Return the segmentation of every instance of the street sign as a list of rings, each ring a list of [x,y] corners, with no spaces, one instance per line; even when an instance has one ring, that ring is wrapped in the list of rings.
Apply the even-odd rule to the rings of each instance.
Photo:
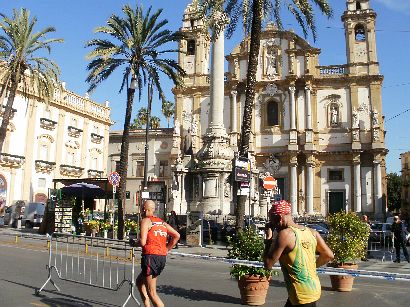
[[[268,176],[264,178],[263,183],[263,187],[267,190],[272,190],[276,188],[277,184],[277,180],[271,176]]]
[[[240,182],[249,182],[250,180],[250,173],[248,170],[237,167],[235,167],[234,173],[235,177],[235,181]]]
[[[119,174],[117,172],[113,172],[109,174],[108,179],[109,183],[114,187],[119,186],[120,178]]]

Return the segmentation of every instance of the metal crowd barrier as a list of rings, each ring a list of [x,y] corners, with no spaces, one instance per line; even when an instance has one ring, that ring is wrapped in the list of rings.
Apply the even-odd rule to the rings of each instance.
[[[371,255],[375,253],[381,253],[381,257],[382,263],[386,258],[386,256],[390,256],[390,260],[393,261],[394,249],[394,241],[393,236],[391,232],[381,231],[371,231],[369,238],[368,251],[369,251]]]
[[[118,240],[95,237],[81,236],[59,233],[54,233],[48,242],[49,254],[48,264],[46,266],[48,273],[48,278],[39,290],[35,290],[37,296],[49,282],[59,291],[61,291],[51,276],[54,269],[58,279],[84,285],[115,291],[119,290],[124,284],[128,284],[129,288],[128,296],[123,305],[124,307],[131,298],[140,306],[140,304],[134,294],[135,276],[135,249],[129,246],[128,242]],[[127,271],[126,262],[131,260],[131,279]]]

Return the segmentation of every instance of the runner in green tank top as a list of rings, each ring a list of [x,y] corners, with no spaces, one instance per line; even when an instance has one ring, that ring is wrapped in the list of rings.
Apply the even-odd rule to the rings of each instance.
[[[282,270],[288,292],[288,298],[285,307],[296,306],[315,306],[321,295],[321,288],[319,279],[316,272],[316,268],[325,264],[333,259],[333,253],[318,233],[311,229],[296,224],[293,220],[291,214],[291,205],[285,201],[275,202],[270,212],[270,217],[272,224],[278,232],[277,238],[265,255],[265,267],[269,269],[279,260]],[[316,259],[316,252],[320,254]]]

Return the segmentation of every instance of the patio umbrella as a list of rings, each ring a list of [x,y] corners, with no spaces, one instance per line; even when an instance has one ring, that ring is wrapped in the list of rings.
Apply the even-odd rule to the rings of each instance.
[[[104,196],[105,192],[102,188],[96,185],[88,183],[80,182],[82,183],[77,183],[67,186],[66,186],[61,189],[64,194],[68,196],[75,196],[85,198],[92,198]]]

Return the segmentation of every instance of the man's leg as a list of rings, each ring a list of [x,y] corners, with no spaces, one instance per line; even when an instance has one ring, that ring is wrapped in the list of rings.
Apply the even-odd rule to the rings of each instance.
[[[402,240],[401,243],[403,250],[404,255],[407,261],[410,263],[410,260],[406,245],[405,240]]]
[[[393,262],[400,262],[400,244],[396,238],[395,242],[396,258],[397,259]]]
[[[139,290],[140,296],[142,300],[145,307],[149,307],[150,306],[150,302],[145,283],[143,273],[141,272],[138,276],[136,282],[138,290]]]
[[[151,301],[155,307],[164,307],[164,305],[162,301],[158,295],[156,290],[157,282],[157,277],[153,277],[151,274],[150,276],[146,276],[145,280],[146,284],[146,287],[148,295]]]

